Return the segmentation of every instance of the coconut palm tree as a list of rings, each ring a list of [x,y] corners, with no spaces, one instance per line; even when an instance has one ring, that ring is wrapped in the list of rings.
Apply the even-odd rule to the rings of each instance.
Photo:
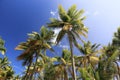
[[[114,33],[114,36],[112,41],[112,45],[117,47],[119,50],[120,52],[120,27],[116,30],[118,31]],[[119,56],[119,61],[120,59],[120,54]]]
[[[23,60],[23,65],[29,65],[28,70],[26,74],[25,78],[28,78],[26,77],[30,67],[34,59],[35,61],[35,62],[32,74],[31,75],[30,79],[32,79],[32,77],[34,73],[37,63],[38,58],[41,57],[42,58],[41,54],[44,54],[42,53],[48,49],[52,51],[55,51],[51,48],[50,44],[50,40],[54,37],[54,35],[53,31],[52,31],[48,29],[43,26],[44,27],[41,27],[40,33],[36,32],[31,32],[33,33],[28,34],[29,36],[28,40],[25,42],[20,43],[15,49],[18,50],[22,50],[23,51],[22,54],[21,54],[16,58],[19,60]],[[45,53],[44,55],[46,55]]]
[[[62,52],[62,56],[61,57],[57,56],[50,59],[55,62],[52,62],[52,64],[46,67],[44,75],[45,75],[44,80],[69,80],[71,78],[70,73],[73,75],[73,73],[71,73],[71,68],[70,70],[72,63],[71,65],[70,55],[70,51],[66,49],[65,48]]]
[[[83,48],[81,45],[78,45],[79,49],[81,53],[81,56],[79,56],[75,57],[76,61],[76,65],[79,72],[80,70],[80,74],[81,78],[87,80],[87,79],[94,80],[96,76],[95,74],[96,66],[97,65],[99,61],[99,57],[98,54],[99,50],[98,49],[99,45],[95,44],[92,45],[89,41],[88,42],[84,42]]]
[[[44,79],[43,78],[42,74],[43,72],[45,63],[44,62],[41,58],[41,60],[39,59],[38,58],[37,62],[32,63],[29,69],[29,70],[28,72],[28,68],[27,66],[25,72],[24,70],[24,75],[26,72],[28,75],[32,75],[33,73],[33,69],[35,70],[34,71],[33,80],[37,80],[35,79],[39,80],[40,77],[40,80]],[[35,69],[34,69],[34,65],[36,64]],[[25,74],[23,77],[24,80]]]
[[[118,31],[114,33],[114,36],[112,42],[112,46],[114,46],[119,50],[119,54],[120,52],[120,27],[116,30]],[[117,63],[119,62],[120,64],[120,54],[119,55],[117,58],[119,58],[119,60],[116,60],[116,64]],[[119,72],[119,78],[120,76],[120,70]],[[118,64],[118,66],[119,66],[119,65]]]
[[[0,80],[3,80],[12,79],[13,77],[14,72],[12,68],[9,64],[10,64],[7,57],[3,57],[5,58],[0,58]]]
[[[117,64],[116,59],[119,55],[119,51],[115,48],[117,47],[111,45],[110,43],[107,47],[103,47],[102,52],[103,53],[100,57],[100,60],[98,66],[98,71],[100,80],[113,80],[116,76],[117,80],[119,80],[119,78],[120,72],[118,62]]]
[[[0,52],[5,56],[2,58],[0,58],[0,80],[12,79],[13,77],[14,72],[11,66],[10,67],[10,62],[9,62],[7,57],[4,55],[6,51],[6,48],[4,46],[4,40],[3,42],[2,38],[0,38]]]
[[[81,39],[80,35],[85,36],[86,36],[86,34],[88,31],[88,29],[84,26],[83,21],[85,18],[86,17],[82,17],[82,15],[84,11],[82,10],[78,11],[80,10],[77,10],[75,5],[74,5],[67,10],[69,11],[65,11],[63,7],[61,5],[58,7],[59,13],[59,15],[60,19],[51,18],[51,22],[49,24],[48,22],[48,27],[55,28],[59,28],[61,29],[56,39],[56,43],[58,44],[66,34],[67,34],[70,47],[71,55],[72,66],[73,76],[74,74],[73,79],[76,80],[75,64],[74,60],[73,51],[73,42],[76,43],[77,43],[76,40],[76,38],[80,39],[81,41]]]
[[[87,66],[86,63],[89,63],[93,65],[97,64],[98,60],[99,62],[98,51],[99,53],[98,47],[101,45],[97,44],[99,45],[95,44],[92,45],[90,41],[86,42],[84,42],[84,46],[83,47],[79,45],[78,45],[81,55],[81,56],[76,57],[81,60],[82,60],[81,63],[81,64],[85,64],[82,66],[86,67]]]

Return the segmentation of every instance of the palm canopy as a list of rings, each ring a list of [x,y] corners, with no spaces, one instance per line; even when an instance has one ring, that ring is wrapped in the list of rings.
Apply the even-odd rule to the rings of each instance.
[[[97,45],[97,44],[92,44],[89,41],[88,42],[84,42],[83,48],[81,45],[78,45],[80,51],[82,55],[80,56],[75,57],[77,62],[78,61],[78,63],[80,62],[80,66],[87,67],[88,66],[88,64],[95,65],[98,63],[99,60],[98,53],[99,53],[98,47],[101,46],[99,44]],[[82,56],[83,55],[83,56]]]
[[[117,31],[117,32],[114,33],[114,36],[112,41],[112,45],[117,47],[119,50],[120,52],[120,26]],[[119,56],[119,61],[120,59],[120,54]]]
[[[96,75],[95,76],[96,65],[98,64],[99,60],[98,54],[99,52],[98,47],[101,45],[97,44],[91,44],[91,43],[89,40],[88,42],[84,42],[84,45],[82,46],[78,44],[79,49],[82,55],[80,56],[75,57],[76,59],[76,64],[78,67],[77,66],[79,73],[80,71],[80,78],[84,80],[94,80]]]
[[[56,42],[57,44],[61,41],[65,34],[67,34],[69,42],[71,54],[72,68],[74,77],[73,75],[73,79],[76,80],[76,77],[75,66],[73,52],[72,47],[73,49],[73,42],[75,46],[78,47],[76,44],[77,44],[77,42],[76,38],[80,39],[81,40],[82,40],[80,35],[86,36],[86,34],[88,31],[88,29],[84,26],[83,21],[85,17],[82,17],[82,15],[84,11],[82,10],[78,11],[76,8],[76,5],[74,5],[67,10],[69,11],[65,11],[63,7],[60,5],[58,8],[59,15],[60,19],[51,18],[51,22],[49,24],[48,22],[48,27],[55,28],[61,28],[61,30],[58,34],[57,39],[56,37]]]
[[[91,42],[89,40],[88,42],[84,42],[84,46],[83,47],[80,45],[78,45],[80,52],[85,55],[94,54],[94,56],[97,52],[98,54],[98,46],[99,48],[100,44],[91,44]]]
[[[100,80],[110,80],[114,78],[115,76],[116,78],[116,74],[119,75],[120,75],[119,68],[119,66],[117,62],[116,61],[117,56],[118,57],[120,53],[118,51],[114,45],[113,47],[110,43],[108,46],[103,47],[102,52],[103,53],[100,57],[100,60],[98,65],[98,69]]]
[[[29,37],[26,42],[23,42],[18,45],[15,49],[18,50],[22,50],[23,51],[22,54],[17,57],[18,60],[24,60],[23,65],[28,64],[33,61],[33,58],[37,56],[35,54],[37,53],[39,56],[38,52],[41,50],[43,50],[50,49],[52,51],[54,51],[51,47],[49,43],[50,43],[50,41],[54,35],[53,31],[49,30],[43,26],[42,28],[41,26],[40,33],[36,32],[29,33],[28,35]]]
[[[65,11],[63,7],[60,5],[58,9],[59,11],[59,15],[60,19],[51,18],[50,20],[52,21],[49,23],[48,22],[48,27],[55,28],[62,28],[62,30],[60,31],[56,40],[57,43],[59,43],[59,42],[63,37],[66,33],[69,33],[70,35],[78,37],[80,39],[81,39],[79,35],[79,34],[85,36],[87,35],[85,34],[89,31],[88,30],[85,26],[84,27],[83,20],[86,18],[81,15],[85,12],[82,10],[80,10],[80,11],[76,9],[76,5],[71,6],[68,10],[69,11]]]
[[[57,57],[54,57],[55,62],[59,62],[52,65],[49,65],[47,68],[49,69],[45,70],[45,74],[46,78],[53,80],[53,79],[56,80],[62,79],[63,80],[68,80],[68,68],[70,71],[71,66],[70,53],[70,51],[66,49],[65,48],[62,52],[62,56],[61,57],[55,56]]]
[[[9,62],[7,57],[3,57],[5,58],[0,58],[0,78],[1,80],[12,79],[13,77],[14,72],[11,66],[10,67],[10,62]]]
[[[117,32],[114,33],[114,35],[112,43],[114,46],[120,47],[120,26],[117,31]]]

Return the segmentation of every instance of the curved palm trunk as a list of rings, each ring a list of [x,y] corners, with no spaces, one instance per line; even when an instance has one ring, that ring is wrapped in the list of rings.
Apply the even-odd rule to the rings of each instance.
[[[120,72],[119,65],[116,60],[115,62],[117,66],[118,72],[118,78],[120,78]]]
[[[65,66],[64,69],[64,80],[68,80],[68,76]]]
[[[75,64],[73,52],[73,50],[72,39],[71,35],[68,34],[69,43],[70,47],[71,55],[72,69],[73,75],[73,80],[77,80],[76,77]]]
[[[27,71],[23,79],[23,80],[27,80],[29,71],[30,69],[30,67],[32,63],[31,61],[28,67]]]
[[[36,57],[35,64],[33,70],[31,74],[30,80],[32,80],[36,67],[38,58],[39,56],[38,57],[39,51],[37,54],[36,52]]]

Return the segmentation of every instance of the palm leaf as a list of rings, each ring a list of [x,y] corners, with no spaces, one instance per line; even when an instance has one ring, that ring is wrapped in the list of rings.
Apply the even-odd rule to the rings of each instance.
[[[58,9],[60,17],[62,21],[66,22],[70,21],[70,17],[69,17],[64,9],[60,4],[58,8]]]
[[[74,14],[73,18],[75,19],[79,19],[82,14],[83,16],[84,10],[83,9],[79,11],[76,10],[76,12],[74,12]]]
[[[5,51],[6,53],[6,48],[4,47],[4,43],[5,43],[0,36],[0,51],[4,56]]]
[[[28,48],[28,47],[22,45],[18,45],[15,49],[16,50],[24,50]]]
[[[47,49],[52,50],[50,51],[55,52],[54,49],[52,49],[50,45],[46,43],[44,43],[43,46]]]
[[[92,76],[89,74],[85,68],[79,68],[80,73],[83,80],[93,80]]]
[[[61,41],[64,36],[66,32],[63,30],[61,30],[58,35],[56,39],[56,42],[57,44]]]
[[[61,58],[62,63],[63,63],[65,66],[67,62],[63,59],[65,58]]]
[[[80,36],[76,31],[72,30],[71,33],[72,31],[73,35],[81,41],[82,41],[83,44],[84,42]]]
[[[118,50],[116,50],[112,55],[112,56],[108,58],[108,63],[110,63],[110,62],[115,60],[117,56],[118,57],[120,54]]]
[[[68,10],[67,14],[72,18],[73,18],[74,13],[76,10],[76,5],[72,5]]]

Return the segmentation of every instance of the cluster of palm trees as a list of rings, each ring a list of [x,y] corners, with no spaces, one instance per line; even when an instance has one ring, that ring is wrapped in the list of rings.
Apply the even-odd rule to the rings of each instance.
[[[5,80],[13,78],[14,71],[13,70],[11,66],[10,67],[10,62],[9,62],[7,57],[5,56],[2,58],[0,58],[0,80]],[[3,56],[6,51],[5,47],[4,46],[4,40],[3,42],[2,38],[0,38],[0,51],[2,54]]]
[[[19,77],[20,76],[13,76],[12,74],[12,78],[16,80],[111,80],[115,79],[120,80],[120,48],[119,50],[120,42],[120,27],[118,30],[114,35],[113,42],[107,45],[109,46],[105,46],[101,48],[99,48],[100,44],[93,44],[89,41],[85,41],[81,38],[83,37],[87,37],[88,29],[84,24],[83,21],[86,18],[82,15],[84,12],[84,10],[78,10],[76,9],[76,5],[71,6],[67,11],[60,5],[58,8],[58,11],[60,19],[52,18],[50,20],[46,27],[44,26],[41,27],[40,32],[33,32],[28,34],[28,39],[24,42],[20,43],[15,49],[18,50],[22,50],[22,52],[17,58],[18,60],[22,60],[23,62],[23,66],[27,66],[25,71],[23,72],[23,76]],[[63,49],[61,52],[61,56],[56,55],[58,56],[49,57],[48,53],[51,53],[47,50],[49,50],[54,54],[58,53],[57,52],[57,51],[53,49],[53,46],[59,46],[60,41],[61,43],[63,38],[67,38],[69,44],[69,48],[67,49]],[[57,34],[56,35],[54,31],[56,29],[60,29],[59,33]],[[76,53],[79,55],[74,55],[75,52],[74,49],[79,51]],[[5,48],[0,48],[0,50],[5,52]],[[53,40],[55,37],[57,41],[53,42]],[[1,41],[0,45],[4,45]],[[7,78],[6,79],[2,79],[2,80],[6,80]],[[1,77],[1,73],[0,71],[0,75]]]

